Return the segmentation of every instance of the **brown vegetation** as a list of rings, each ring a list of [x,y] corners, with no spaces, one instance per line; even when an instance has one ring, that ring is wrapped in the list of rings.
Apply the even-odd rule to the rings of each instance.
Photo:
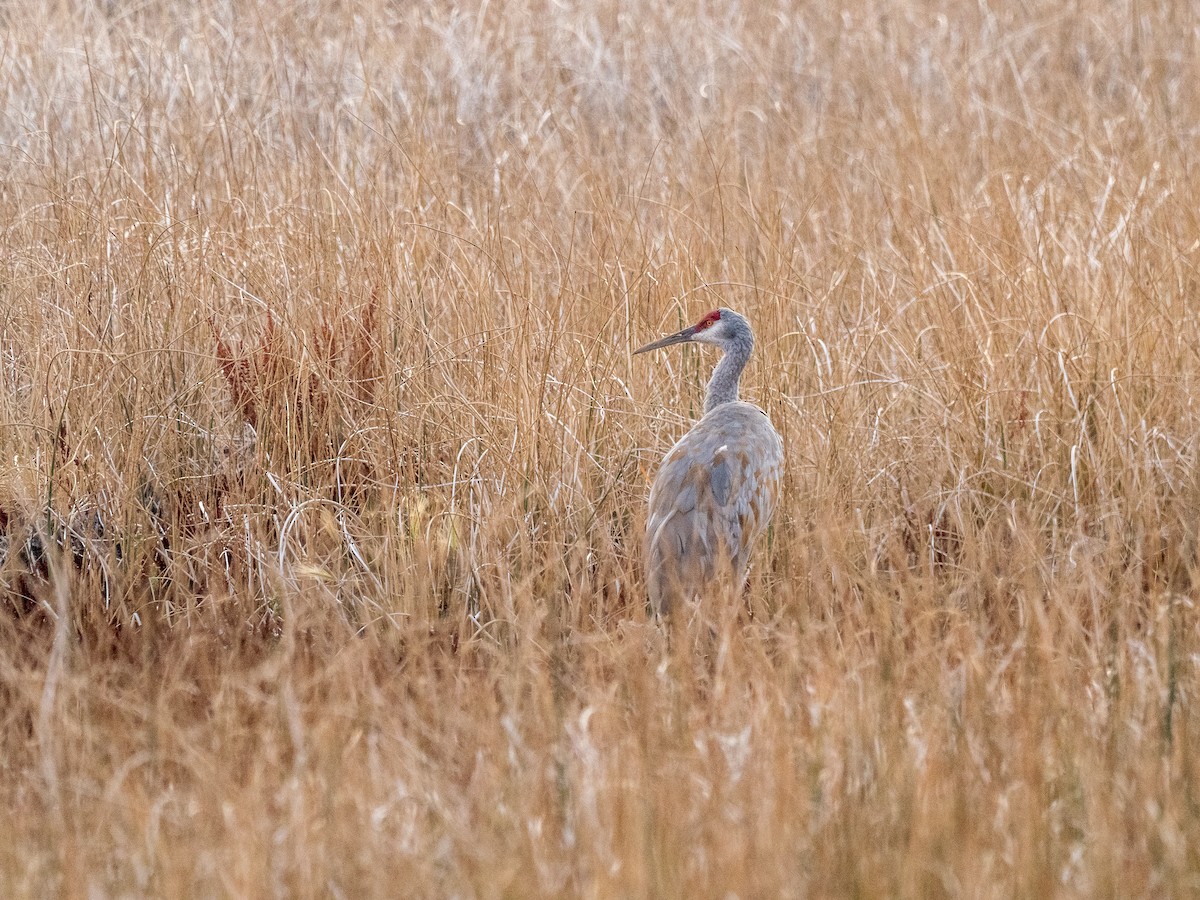
[[[1200,642],[1197,601],[1200,194],[1200,39],[1187,4],[673,4],[224,2],[62,3],[9,3],[0,40],[0,877],[5,896],[1187,897],[1200,892]],[[648,478],[695,415],[712,358],[700,349],[634,362],[629,349],[720,304],[746,312],[760,338],[743,393],[765,406],[784,437],[790,465],[782,504],[744,596],[671,642],[647,617],[639,556]]]

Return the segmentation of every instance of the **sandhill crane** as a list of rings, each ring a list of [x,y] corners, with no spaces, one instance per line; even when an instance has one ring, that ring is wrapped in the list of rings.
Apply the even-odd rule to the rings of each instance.
[[[783,443],[766,414],[758,406],[738,400],[739,380],[755,343],[748,320],[733,310],[722,308],[709,312],[694,325],[635,350],[637,354],[688,341],[714,344],[724,351],[708,385],[703,417],[667,454],[651,488],[645,546],[648,591],[655,614],[665,617],[679,601],[691,600],[712,583],[727,578],[738,591],[745,586],[751,550],[769,522],[777,503],[783,467]]]

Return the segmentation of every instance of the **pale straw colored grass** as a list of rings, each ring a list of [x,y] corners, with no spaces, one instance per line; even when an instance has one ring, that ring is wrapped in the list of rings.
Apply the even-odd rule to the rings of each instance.
[[[1186,4],[699,4],[77,3],[9,3],[0,44],[0,523],[6,535],[0,648],[0,878],[5,896],[1183,897],[1200,892],[1196,439],[1198,421],[1200,40]],[[629,349],[720,304],[746,312],[760,339],[743,391],[771,412],[790,459],[783,501],[744,598],[667,638],[646,616],[639,545],[648,482],[662,453],[696,415],[712,357],[694,348],[632,361]]]

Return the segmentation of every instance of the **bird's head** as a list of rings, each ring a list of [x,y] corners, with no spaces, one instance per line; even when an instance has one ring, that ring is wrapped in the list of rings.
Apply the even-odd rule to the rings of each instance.
[[[752,343],[753,339],[750,327],[746,319],[738,313],[728,308],[719,308],[709,312],[695,324],[676,333],[657,340],[634,351],[638,354],[684,342],[701,342],[715,345],[724,349],[741,342]]]

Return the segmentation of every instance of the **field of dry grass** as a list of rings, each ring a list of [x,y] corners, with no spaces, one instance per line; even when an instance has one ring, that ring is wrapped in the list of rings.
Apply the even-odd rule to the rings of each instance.
[[[0,15],[0,891],[6,897],[1186,897],[1200,893],[1200,477],[1200,33],[1188,4],[1134,0],[921,3],[496,3],[66,1],[5,4]],[[667,636],[647,615],[639,549],[649,482],[663,453],[697,415],[713,354],[695,347],[631,359],[630,349],[721,304],[748,314],[760,339],[742,391],[772,415],[789,455],[783,500],[743,597]]]

